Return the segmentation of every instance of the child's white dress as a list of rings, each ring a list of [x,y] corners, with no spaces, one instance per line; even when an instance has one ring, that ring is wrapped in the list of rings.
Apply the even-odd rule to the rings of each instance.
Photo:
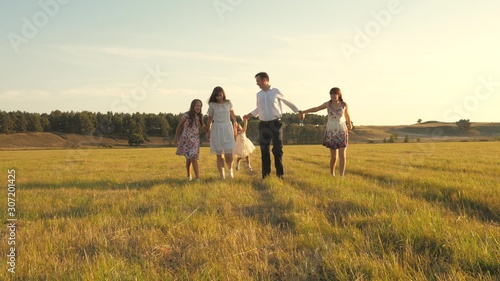
[[[233,155],[237,156],[238,157],[243,158],[251,154],[255,149],[255,147],[251,141],[246,137],[246,133],[243,132],[236,135],[236,142],[233,151]]]

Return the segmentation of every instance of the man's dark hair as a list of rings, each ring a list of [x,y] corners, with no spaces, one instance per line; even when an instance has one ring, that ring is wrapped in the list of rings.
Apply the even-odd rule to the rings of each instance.
[[[260,72],[256,74],[255,77],[259,77],[262,80],[267,79],[265,80],[269,81],[269,77],[267,73],[265,72]]]

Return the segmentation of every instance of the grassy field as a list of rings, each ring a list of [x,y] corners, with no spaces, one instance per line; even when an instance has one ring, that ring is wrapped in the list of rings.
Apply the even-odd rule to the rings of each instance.
[[[276,177],[260,180],[260,152],[252,154],[254,173],[241,169],[234,180],[219,181],[214,157],[203,147],[200,162],[202,182],[185,182],[184,158],[175,155],[175,148],[46,150],[0,151],[2,187],[7,186],[7,170],[16,169],[16,273],[8,272],[9,228],[1,228],[0,250],[2,261],[0,280],[14,278],[21,280],[338,280],[500,280],[500,142],[464,142],[458,143],[359,144],[349,147],[346,177],[328,176],[329,151],[321,146],[285,146],[285,181],[280,181]],[[6,188],[2,188],[0,210],[4,216],[4,225],[8,225]]]

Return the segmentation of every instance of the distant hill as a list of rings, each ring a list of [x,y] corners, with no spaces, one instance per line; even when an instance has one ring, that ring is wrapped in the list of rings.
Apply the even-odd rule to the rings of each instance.
[[[421,142],[438,141],[462,141],[466,140],[471,141],[500,140],[500,123],[471,123],[471,130],[467,131],[461,130],[453,123],[447,123],[434,121],[419,124],[392,126],[367,126],[357,125],[354,131],[350,131],[350,143],[382,142],[384,138],[387,139],[393,134],[397,134],[401,143],[407,134],[411,142],[416,142],[418,137]],[[93,147],[129,147],[127,138],[114,138],[78,135],[79,134],[69,134],[44,132],[42,133],[24,133],[0,134],[0,149],[39,149],[62,148]],[[146,141],[142,147],[152,147],[167,146],[171,145],[168,139],[160,137],[152,137]],[[207,140],[201,140],[206,144]]]
[[[0,134],[0,149],[34,149],[67,148],[92,147],[129,147],[128,143],[128,139],[122,138],[116,138],[92,136],[87,136],[76,134],[50,133],[48,132],[38,132],[36,133],[24,133]],[[143,146],[156,146],[154,147],[169,145],[168,141],[160,137],[152,137],[145,142]]]
[[[441,141],[464,140],[486,140],[500,138],[500,123],[489,123],[471,122],[471,130],[466,131],[457,127],[455,123],[449,123],[434,121],[430,121],[419,124],[392,126],[356,126],[355,130],[351,132],[350,137],[351,142],[365,142],[372,141],[376,142],[381,141],[385,138],[387,139],[393,134],[397,134],[401,141],[407,134],[411,141],[415,141],[418,137],[421,141]]]

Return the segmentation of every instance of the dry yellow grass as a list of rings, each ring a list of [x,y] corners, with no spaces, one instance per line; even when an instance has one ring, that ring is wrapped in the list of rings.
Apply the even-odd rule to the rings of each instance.
[[[316,280],[476,280],[498,280],[500,275],[500,191],[498,174],[500,147],[497,142],[444,143],[351,145],[349,150],[346,178],[333,178],[328,175],[328,151],[322,146],[285,146],[285,164],[286,180],[280,181],[273,177],[262,181],[259,176],[260,162],[258,150],[252,156],[254,173],[244,170],[238,171],[234,180],[221,181],[217,177],[215,158],[203,147],[200,161],[202,182],[185,182],[184,159],[174,155],[174,148],[127,149],[101,149],[0,151],[2,177],[6,182],[8,169],[15,169],[17,190],[16,274],[7,271],[8,231],[4,226],[1,233],[0,250],[4,259],[0,279],[15,277],[20,280]],[[6,215],[7,202],[5,191],[0,209]]]

